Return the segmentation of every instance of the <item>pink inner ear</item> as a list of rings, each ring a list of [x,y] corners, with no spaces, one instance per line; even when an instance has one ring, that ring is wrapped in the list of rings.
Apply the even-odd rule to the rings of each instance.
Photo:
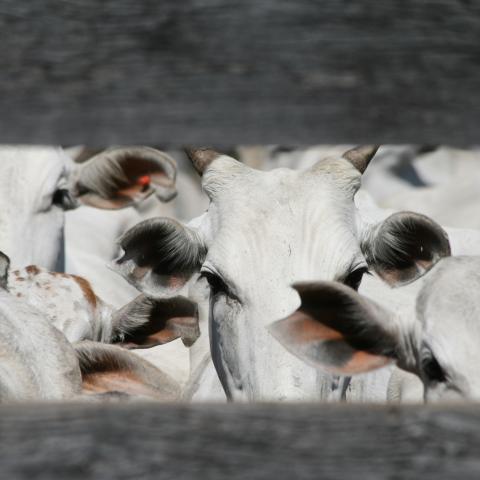
[[[116,371],[98,372],[86,375],[83,380],[82,386],[85,393],[96,393],[121,392],[136,396],[151,396],[155,397],[160,395],[155,390],[144,383],[137,375],[130,371],[125,370]]]
[[[334,369],[337,374],[348,375],[365,373],[385,366],[392,362],[392,359],[384,356],[371,354],[364,351],[356,351],[347,363],[340,367]]]
[[[282,336],[289,338],[289,337],[295,342],[301,344],[324,340],[339,340],[343,338],[341,333],[329,327],[314,320],[308,315],[302,312],[298,311],[285,320],[278,322],[278,326],[282,329]]]

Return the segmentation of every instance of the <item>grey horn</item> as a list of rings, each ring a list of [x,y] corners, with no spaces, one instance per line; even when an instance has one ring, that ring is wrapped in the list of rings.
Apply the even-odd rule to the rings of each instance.
[[[203,173],[210,164],[217,158],[222,155],[209,147],[189,147],[184,150],[192,163],[197,172],[201,175],[203,175]]]
[[[363,174],[368,166],[371,160],[377,151],[379,147],[378,145],[367,145],[363,146],[359,146],[347,151],[343,154],[343,158],[344,158],[351,162],[353,166]]]

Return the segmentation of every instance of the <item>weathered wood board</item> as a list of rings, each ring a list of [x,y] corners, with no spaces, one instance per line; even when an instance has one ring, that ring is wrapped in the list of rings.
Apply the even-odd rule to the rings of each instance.
[[[0,143],[13,142],[105,145],[123,143],[144,143],[153,145],[279,143],[325,143],[386,142],[478,144],[480,119],[480,2],[466,0],[349,1],[345,0],[245,0],[241,2],[212,0],[103,0],[28,0],[2,0],[0,7]]]
[[[0,470],[3,478],[36,480],[41,479],[175,479],[204,478],[209,480],[262,479],[355,479],[478,479],[480,474],[480,406],[420,407],[401,407],[326,405],[173,405],[132,404],[128,405],[47,405],[28,408],[20,406],[0,408]]]

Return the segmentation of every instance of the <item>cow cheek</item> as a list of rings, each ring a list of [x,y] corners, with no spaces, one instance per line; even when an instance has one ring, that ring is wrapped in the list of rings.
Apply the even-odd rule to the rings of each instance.
[[[210,343],[212,359],[226,394],[229,399],[238,398],[243,389],[243,384],[240,353],[242,351],[241,338],[241,333],[238,329],[240,308],[237,302],[231,299],[224,294],[214,294],[210,301],[210,313],[209,317],[210,335]]]

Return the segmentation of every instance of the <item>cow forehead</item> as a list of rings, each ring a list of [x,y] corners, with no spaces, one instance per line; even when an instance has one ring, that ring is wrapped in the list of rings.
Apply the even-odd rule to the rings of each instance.
[[[268,172],[249,171],[230,184],[229,188],[219,189],[213,197],[209,213],[211,229],[207,240],[209,251],[206,259],[234,279],[256,276],[260,273],[269,278],[280,275],[287,281],[314,279],[334,279],[346,270],[355,260],[363,258],[356,233],[356,212],[353,200],[354,184],[340,181],[333,175],[311,175],[286,169],[279,169]],[[356,180],[354,174],[349,180]]]

